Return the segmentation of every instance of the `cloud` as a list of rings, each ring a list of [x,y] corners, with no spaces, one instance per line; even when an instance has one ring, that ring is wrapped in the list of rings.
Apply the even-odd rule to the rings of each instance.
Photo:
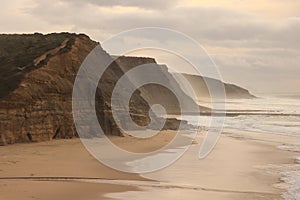
[[[63,0],[65,1],[80,4],[91,4],[103,7],[112,7],[117,6],[132,7],[136,7],[146,9],[164,9],[172,7],[176,5],[178,1],[179,0],[153,0],[149,1],[141,0],[88,0],[84,1],[80,0]]]
[[[134,9],[121,6],[135,4],[134,2],[126,4],[126,0],[122,3],[117,4],[117,1],[101,4],[102,1],[95,1],[98,5],[90,4],[85,4],[79,7],[76,1],[63,0],[58,4],[54,4],[43,1],[34,8],[27,11],[35,17],[46,21],[53,24],[71,25],[76,29],[100,29],[111,34],[117,33],[121,31],[138,27],[153,26],[172,28],[188,34],[202,42],[213,42],[220,41],[224,46],[228,40],[231,45],[251,46],[251,43],[255,45],[266,46],[273,45],[277,47],[300,47],[300,43],[295,41],[300,33],[300,20],[294,19],[287,19],[279,22],[271,20],[261,19],[247,13],[243,13],[232,9],[215,7],[169,7],[165,10],[152,10]],[[107,4],[114,4],[122,7],[106,8]]]
[[[258,14],[259,10],[265,10],[256,0],[243,2],[235,0],[226,1],[218,0],[221,4],[212,4],[208,1],[192,1],[198,5],[189,4],[185,2],[168,0],[164,1],[120,0],[112,0],[108,1],[100,0],[89,0],[85,1],[71,0],[48,1],[44,0],[12,0],[5,4],[5,9],[0,14],[1,31],[15,31],[24,32],[35,31],[50,32],[67,31],[84,32],[100,42],[121,31],[139,27],[152,26],[171,28],[182,32],[196,39],[199,43],[208,48],[219,66],[227,81],[239,83],[255,89],[258,85],[263,84],[270,90],[272,81],[299,77],[300,47],[300,18],[295,13],[292,5],[298,6],[298,1],[289,0],[289,6],[282,6],[280,13],[281,18],[271,18]],[[263,5],[274,5],[268,9],[272,11],[272,15],[276,14],[282,2],[278,0],[263,0]],[[259,83],[250,74],[265,78]],[[274,90],[284,90],[284,87],[278,86]],[[243,72],[247,73],[247,78],[241,78]],[[146,39],[141,36],[135,40]],[[185,48],[184,43],[181,48]],[[299,89],[293,87],[295,91]],[[238,5],[236,9],[234,5]]]

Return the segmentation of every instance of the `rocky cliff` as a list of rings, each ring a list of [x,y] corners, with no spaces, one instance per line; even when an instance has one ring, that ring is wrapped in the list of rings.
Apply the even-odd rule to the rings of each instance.
[[[223,86],[225,90],[226,98],[229,98],[234,99],[232,98],[240,99],[245,98],[243,99],[255,98],[257,98],[253,95],[247,90],[243,88],[233,84],[224,83],[219,80],[214,79],[200,76],[196,75],[186,74],[181,74],[187,79],[185,80],[189,81],[194,90],[195,94],[200,101],[204,98],[210,98],[209,92],[208,89],[207,84],[211,85],[214,88],[219,88],[219,86]]]
[[[44,35],[40,34],[18,35],[0,35],[0,74],[1,78],[0,97],[0,145],[11,144],[21,142],[33,142],[49,140],[57,138],[70,138],[78,136],[73,122],[72,107],[72,91],[75,78],[79,68],[86,57],[99,43],[91,40],[88,36],[81,34],[60,33]],[[118,62],[112,62],[99,81],[95,97],[96,103],[96,109],[98,120],[105,134],[122,135],[122,131],[118,127],[112,116],[111,107],[111,98],[112,92],[117,82],[126,70],[120,66]],[[129,103],[131,117],[133,121],[142,126],[147,125],[150,121],[148,114],[150,107],[148,102],[141,96],[142,90],[137,90],[133,95]],[[166,121],[165,129],[177,129],[180,121],[174,119],[170,119]],[[101,51],[102,59],[114,59],[102,49]],[[149,62],[142,58],[140,59],[134,59],[135,65]],[[155,122],[159,122],[161,118],[155,116]],[[130,58],[128,62],[133,62]],[[152,58],[150,62],[155,62]],[[126,93],[126,87],[123,91]]]
[[[53,34],[45,36],[38,34],[33,35],[1,35],[1,43],[3,44],[1,52],[3,63],[1,63],[1,76],[6,78],[1,79],[2,83],[1,91],[0,110],[0,126],[1,144],[9,144],[19,142],[41,141],[61,137],[73,137],[75,132],[72,120],[71,103],[71,98],[72,84],[76,74],[77,69],[86,55],[96,44],[84,36],[78,36],[71,34]],[[7,44],[5,40],[9,41]]]
[[[198,107],[199,111],[208,111],[208,109],[204,107],[197,105],[195,101],[183,91],[181,87],[176,80],[168,70],[167,65],[161,65],[156,63],[155,59],[146,57],[135,57],[121,56],[116,58],[116,62],[121,68],[125,73],[130,70],[137,66],[145,64],[149,64],[144,71],[144,73],[151,77],[154,77],[162,82],[163,86],[156,84],[149,84],[145,85],[139,89],[141,95],[150,105],[159,104],[163,106],[168,114],[180,114],[181,111],[180,108],[184,108],[183,112],[196,112],[197,109],[196,106]],[[178,100],[179,95],[181,99],[181,106]],[[151,70],[147,70],[147,68],[151,68]],[[175,90],[176,96],[174,93]]]
[[[0,35],[1,50],[1,56],[0,121],[0,144],[10,144],[20,142],[29,142],[49,140],[55,138],[70,138],[76,136],[76,131],[73,123],[71,97],[73,84],[78,70],[82,62],[88,54],[98,43],[91,40],[85,35],[78,35],[65,33],[45,35],[38,34],[30,35]],[[99,121],[103,129],[106,134],[120,135],[122,134],[116,125],[112,117],[110,107],[110,102],[111,92],[117,80],[124,73],[116,63],[112,63],[99,83],[97,93],[95,97],[98,103],[96,107]],[[131,113],[136,122],[143,125],[147,124],[149,120],[148,112],[149,106],[145,100],[137,93],[131,102]],[[132,105],[136,104],[144,109],[137,109]],[[104,50],[103,55],[109,56]]]
[[[25,35],[0,35],[0,136],[0,145],[10,144],[20,142],[32,142],[49,140],[57,138],[71,138],[77,136],[73,121],[72,108],[72,90],[77,71],[86,57],[99,43],[92,41],[87,35],[66,33],[42,35],[37,33]],[[182,106],[188,109],[194,108],[198,105],[185,93],[184,89],[168,71],[167,66],[157,64],[153,58],[130,57],[121,56],[116,58],[111,56],[100,47],[102,59],[112,62],[99,81],[95,96],[98,121],[106,134],[123,135],[112,116],[111,103],[112,92],[118,80],[128,71],[140,65],[150,64],[151,70],[144,70],[147,75],[156,77],[161,80],[166,87],[155,84],[147,84],[136,90],[130,100],[129,106],[131,118],[139,125],[144,126],[150,123],[149,111],[151,105],[158,104],[163,105],[168,114],[179,114]],[[205,81],[211,84],[223,84],[217,80],[196,76],[184,74],[193,87],[198,98],[209,96]],[[231,98],[254,98],[248,91],[233,84],[224,84],[227,96]],[[180,121],[173,119],[168,119],[163,129],[177,129]],[[177,89],[177,95],[183,99],[183,105],[179,105],[178,99],[168,87]],[[199,106],[201,112],[210,112],[207,108]],[[161,118],[154,115],[154,122],[161,122]],[[125,85],[122,91],[124,96],[128,92]],[[122,122],[127,128],[131,129],[126,120]],[[188,112],[195,112],[195,110],[184,110]]]

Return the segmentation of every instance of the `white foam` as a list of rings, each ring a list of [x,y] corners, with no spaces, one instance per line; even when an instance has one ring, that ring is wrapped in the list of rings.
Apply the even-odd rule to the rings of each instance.
[[[259,111],[260,115],[242,115],[234,117],[227,117],[224,126],[224,128],[258,132],[272,134],[279,134],[300,137],[300,116],[296,116],[300,113],[300,101],[293,99],[287,99],[269,98],[267,99],[235,100],[227,101],[227,109],[232,110],[248,110],[247,113],[251,113]],[[300,200],[300,157],[296,157],[294,164],[288,165],[276,165],[267,166],[266,171],[273,173],[280,173],[282,182],[276,186],[286,190],[282,195],[283,198],[287,200]],[[279,149],[296,152],[300,152],[300,146],[287,144],[278,146]],[[201,125],[209,127],[210,123],[210,117],[204,116],[200,116]],[[189,122],[193,122],[192,118]],[[280,115],[273,115],[278,114]]]
[[[295,158],[295,162],[296,164],[300,164],[300,157],[296,157],[298,158]]]
[[[295,165],[293,165],[285,166],[280,174],[281,174],[281,181],[284,181],[276,186],[278,187],[286,190],[287,191],[283,193],[282,196],[285,200],[299,200],[300,198],[300,165],[298,164]]]
[[[278,187],[287,191],[282,194],[282,197],[286,200],[299,200],[300,198],[300,157],[296,157],[294,161],[295,164],[281,165],[274,165],[273,168],[277,168],[281,176],[281,183],[276,185]],[[283,150],[296,152],[300,152],[300,146],[292,145],[281,145],[276,148]]]
[[[285,145],[281,145],[277,146],[277,148],[283,150],[296,152],[300,152],[300,146],[298,145],[293,145],[283,144]]]
[[[268,98],[266,99],[252,99],[234,100],[230,100],[226,105],[227,110],[236,110],[233,112],[248,113],[256,113],[256,115],[241,115],[234,117],[227,117],[224,124],[224,128],[241,130],[250,131],[257,131],[267,133],[287,135],[300,137],[300,100],[287,99]],[[184,119],[188,120],[192,124],[196,125],[199,119],[201,126],[213,128],[214,124],[211,125],[211,117],[207,116],[185,116]]]

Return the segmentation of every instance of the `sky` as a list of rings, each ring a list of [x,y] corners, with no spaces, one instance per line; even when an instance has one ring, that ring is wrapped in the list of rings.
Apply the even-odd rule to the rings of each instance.
[[[300,93],[300,0],[294,0],[174,0],[84,0],[4,0],[1,1],[0,28],[0,33],[29,33],[38,32],[45,33],[66,31],[87,34],[93,39],[101,42],[124,30],[145,27],[159,27],[173,29],[191,37],[204,47],[217,66],[224,81],[237,84],[246,88],[255,94],[266,93]]]

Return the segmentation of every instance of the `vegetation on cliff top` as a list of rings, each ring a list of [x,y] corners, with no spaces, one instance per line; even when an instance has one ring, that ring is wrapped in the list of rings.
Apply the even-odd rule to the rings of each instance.
[[[33,63],[34,60],[42,55],[46,52],[50,50],[60,46],[67,38],[69,41],[64,49],[59,53],[63,53],[63,51],[67,51],[72,45],[74,41],[76,34],[64,33],[54,33],[45,35],[37,33],[33,34],[25,34],[21,35],[17,34],[0,34],[0,71],[1,69],[0,78],[0,98],[4,97],[16,88],[17,88],[22,79],[26,73],[32,70],[34,68],[39,67],[42,65],[35,66]],[[46,64],[44,62],[40,64]]]

